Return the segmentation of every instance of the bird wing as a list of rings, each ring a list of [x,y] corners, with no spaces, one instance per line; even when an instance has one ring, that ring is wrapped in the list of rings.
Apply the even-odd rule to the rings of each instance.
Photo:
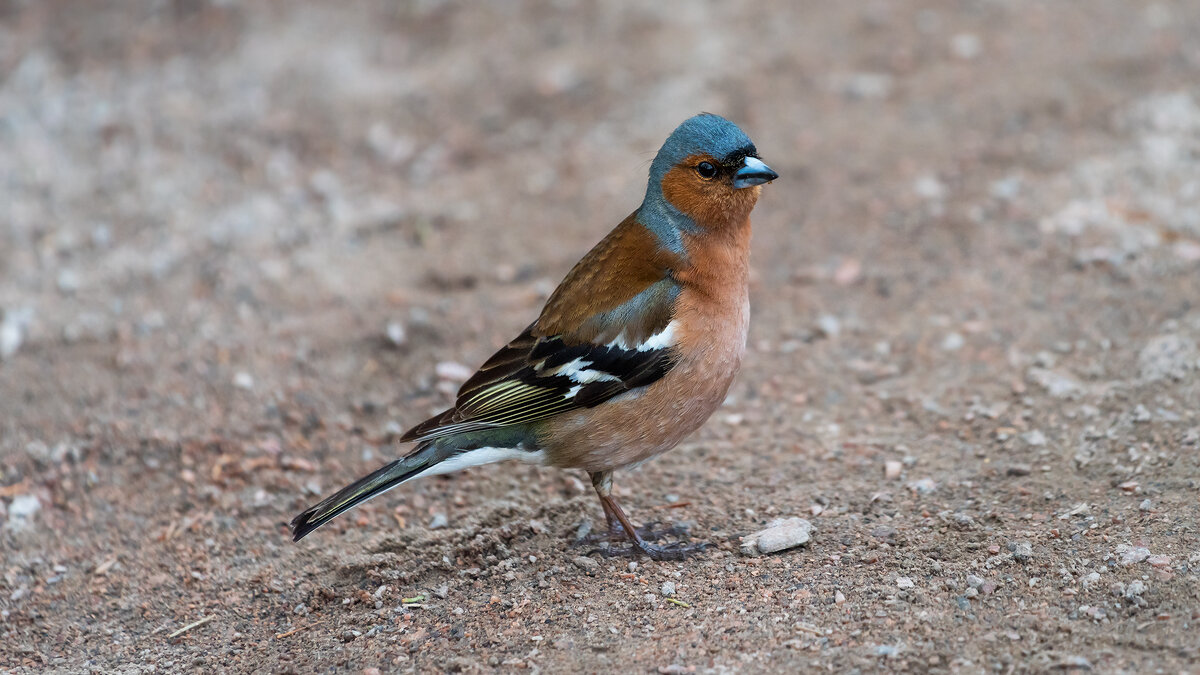
[[[455,406],[405,432],[402,441],[423,441],[459,433],[535,422],[576,409],[596,406],[622,393],[649,385],[661,378],[676,364],[675,329],[671,316],[680,289],[671,276],[670,260],[658,253],[651,235],[631,216],[577,264],[549,300],[539,319],[485,362],[459,390]]]

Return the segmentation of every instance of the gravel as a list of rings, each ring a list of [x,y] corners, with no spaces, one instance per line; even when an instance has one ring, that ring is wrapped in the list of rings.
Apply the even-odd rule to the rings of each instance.
[[[1154,336],[1149,339],[1138,355],[1139,376],[1146,382],[1156,382],[1164,380],[1182,380],[1195,369],[1200,358],[1200,350],[1194,340],[1186,336],[1175,334]]]
[[[676,672],[1193,672],[1198,474],[1197,280],[1200,260],[1200,8],[1193,2],[776,3],[753,13],[729,3],[360,3],[350,9],[300,2],[5,3],[0,28],[0,309],[0,524],[19,494],[40,500],[28,530],[0,527],[0,642],[23,671],[194,671]],[[742,121],[781,180],[764,188],[754,220],[749,350],[722,411],[670,454],[616,477],[623,502],[637,518],[687,518],[715,547],[679,563],[592,556],[587,570],[571,560],[589,549],[563,539],[581,519],[604,523],[581,473],[511,463],[405,484],[293,545],[283,524],[316,498],[304,490],[342,485],[409,448],[390,436],[447,406],[464,374],[436,370],[438,361],[474,368],[527,326],[569,266],[635,206],[649,158],[672,124],[703,107]],[[802,550],[745,558],[728,543],[778,517],[808,513],[820,532]],[[217,618],[172,640],[166,634],[208,613]],[[1117,544],[1154,553],[1125,566]],[[426,529],[435,510],[455,516],[445,530]],[[887,460],[917,457],[889,481]],[[254,376],[254,390],[232,387],[239,371]],[[668,578],[689,608],[660,594]],[[1006,544],[1032,542],[1028,563]],[[402,348],[388,334],[392,320],[405,328]]]

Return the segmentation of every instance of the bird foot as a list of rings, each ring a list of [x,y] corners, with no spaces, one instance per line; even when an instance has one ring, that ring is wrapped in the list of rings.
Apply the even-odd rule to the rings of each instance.
[[[585,522],[576,532],[573,544],[577,546],[601,544],[628,540],[628,536],[619,523],[614,523],[615,527],[611,526],[606,532],[592,532],[590,524]],[[667,537],[680,537],[689,535],[689,526],[681,524],[673,524],[663,527],[663,523],[655,521],[643,525],[635,530],[638,538],[644,541],[654,541]]]
[[[655,561],[681,561],[692,555],[700,553],[710,547],[711,543],[703,542],[692,544],[674,543],[661,546],[650,544],[644,541],[639,541],[629,545],[616,547],[612,546],[604,547],[589,551],[589,555],[596,552],[606,557],[636,557],[640,555],[644,555]]]

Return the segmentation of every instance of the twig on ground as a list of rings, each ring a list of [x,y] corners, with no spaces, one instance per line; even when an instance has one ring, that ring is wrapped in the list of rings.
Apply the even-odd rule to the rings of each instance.
[[[168,639],[173,639],[193,629],[210,622],[216,618],[216,614],[210,614],[196,621],[184,626],[183,627],[168,635]]]
[[[314,621],[306,625],[298,626],[285,632],[275,634],[275,639],[280,639],[288,637],[308,628],[312,627],[320,623],[319,619],[318,621]]]

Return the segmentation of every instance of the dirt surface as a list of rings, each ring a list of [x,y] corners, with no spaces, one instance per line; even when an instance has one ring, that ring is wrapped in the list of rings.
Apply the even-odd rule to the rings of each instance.
[[[1042,2],[688,3],[653,10],[644,3],[478,3],[40,2],[0,2],[0,409],[0,668],[13,672],[626,671],[1198,672],[1200,659],[1200,10],[1196,2]],[[582,521],[600,526],[600,509],[581,475],[505,464],[407,485],[293,545],[284,524],[304,506],[400,452],[393,434],[449,403],[458,363],[471,368],[524,327],[572,262],[639,203],[651,155],[678,121],[706,109],[741,123],[779,174],[756,210],[752,328],[747,363],[724,409],[674,452],[617,479],[618,494],[636,520],[682,523],[714,549],[682,564],[606,558],[570,543]],[[739,553],[740,538],[791,515],[815,525],[807,546],[757,558]]]

